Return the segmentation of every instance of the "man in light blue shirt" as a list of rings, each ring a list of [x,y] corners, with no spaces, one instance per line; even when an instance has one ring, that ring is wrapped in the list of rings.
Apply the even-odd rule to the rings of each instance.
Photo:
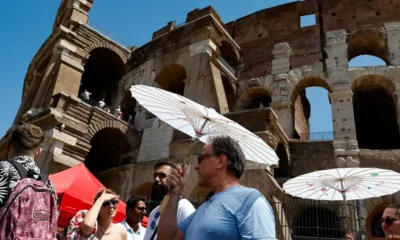
[[[202,152],[198,157],[198,165],[196,169],[199,175],[198,186],[212,189],[215,194],[191,215],[178,225],[176,219],[176,213],[179,199],[186,181],[185,176],[187,166],[179,167],[167,178],[173,188],[169,196],[170,198],[160,219],[158,234],[160,240],[200,240],[209,239],[228,240],[255,239],[259,240],[276,239],[274,214],[270,205],[260,192],[254,189],[248,188],[240,185],[239,180],[244,171],[245,161],[245,157],[238,143],[228,136],[221,136],[211,139],[210,143],[205,145]]]

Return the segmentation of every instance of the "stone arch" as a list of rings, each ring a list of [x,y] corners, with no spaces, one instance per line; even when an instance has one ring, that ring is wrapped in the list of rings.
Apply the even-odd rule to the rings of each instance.
[[[262,85],[256,85],[258,86],[254,86],[250,87],[240,96],[238,106],[242,109],[253,109],[265,107],[270,107],[270,106],[272,99],[272,94],[270,90],[264,86]]]
[[[94,124],[93,124],[89,126],[89,130],[87,135],[86,137],[90,142],[90,138],[91,140],[95,134],[103,129],[108,128],[114,128],[118,129],[123,133],[124,133],[128,130],[128,126],[118,121],[114,120],[109,120]]]
[[[80,88],[78,97],[82,95],[85,91],[91,92],[90,99],[84,99],[85,102],[93,106],[97,106],[99,101],[102,100],[109,106],[113,105],[118,97],[119,86],[125,73],[125,66],[123,61],[117,53],[109,48],[98,47],[90,51],[90,55],[87,60],[84,66],[84,71],[82,75]]]
[[[231,42],[222,40],[220,45],[219,48],[220,57],[222,57],[229,65],[235,69],[240,63],[240,53],[237,51],[235,49]]]
[[[87,54],[86,53],[85,59],[89,59],[90,55],[90,53],[94,50],[98,48],[104,48],[108,49],[112,51],[119,56],[123,63],[126,63],[128,59],[129,54],[127,54],[122,51],[116,46],[108,42],[104,41],[97,41],[99,42],[94,42],[88,45],[84,48],[84,50]]]
[[[305,77],[297,82],[296,86],[293,89],[290,95],[291,96],[291,100],[293,103],[295,102],[298,95],[303,92],[306,88],[311,87],[321,87],[325,89],[329,92],[332,92],[332,89],[330,85],[323,79],[319,77]]]
[[[397,114],[396,97],[394,93],[396,89],[395,84],[389,79],[383,76],[377,75],[366,75],[356,79],[352,84],[353,98],[353,105],[354,115],[358,145],[360,148],[375,149],[396,149],[400,148],[400,137],[399,126],[397,118]]]
[[[382,240],[386,239],[385,234],[380,225],[380,220],[385,209],[385,205],[380,205],[375,208],[368,216],[366,220],[366,226],[367,234],[368,239],[375,240]]]
[[[162,69],[160,73],[157,74],[154,80],[154,84],[155,83],[161,88],[167,91],[169,91],[183,96],[184,94],[185,85],[185,81],[187,77],[185,68],[181,65],[176,64],[172,64]]]
[[[388,44],[387,35],[383,28],[371,28],[367,29],[364,29],[354,32],[349,36],[347,37],[348,51],[348,61],[349,61],[358,56],[363,55],[371,55],[380,58],[388,64],[389,62],[389,49]]]
[[[300,212],[299,216],[294,219],[292,228],[293,232],[292,239],[309,239],[317,237],[324,238],[340,239],[346,234],[341,230],[340,224],[339,217],[332,211],[326,208],[318,206],[312,206],[304,209]]]
[[[328,91],[328,93],[332,92],[332,88],[325,80],[320,77],[307,77],[298,81],[296,85],[293,89],[289,94],[290,98],[293,108],[292,110],[293,114],[293,128],[292,137],[297,139],[308,140],[310,139],[310,125],[309,120],[311,116],[311,105],[306,95],[306,88],[311,87],[321,87]],[[329,98],[328,94],[327,96],[328,100]]]

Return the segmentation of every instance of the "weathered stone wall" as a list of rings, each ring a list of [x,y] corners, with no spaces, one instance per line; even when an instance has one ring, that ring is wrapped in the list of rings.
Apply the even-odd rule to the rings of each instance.
[[[310,141],[306,142],[294,140],[290,140],[289,145],[290,149],[291,161],[291,171],[293,177],[319,170],[331,169],[336,167],[333,151],[332,141]]]

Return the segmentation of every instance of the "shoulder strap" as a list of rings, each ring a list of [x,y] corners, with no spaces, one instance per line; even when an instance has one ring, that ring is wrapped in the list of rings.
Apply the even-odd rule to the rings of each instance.
[[[21,178],[28,178],[28,171],[18,162],[11,160],[7,162],[11,163],[11,164],[15,167],[19,174]]]
[[[150,240],[154,240],[155,237],[157,233],[158,226],[157,226],[154,231],[150,239]]]

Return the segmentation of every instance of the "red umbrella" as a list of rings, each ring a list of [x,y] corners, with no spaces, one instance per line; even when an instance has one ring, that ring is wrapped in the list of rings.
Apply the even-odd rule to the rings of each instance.
[[[105,188],[91,173],[83,163],[53,175],[49,177],[55,187],[60,203],[59,210],[60,212],[58,220],[58,227],[63,228],[67,227],[73,216],[80,210],[88,210],[92,207],[94,198],[98,191]],[[124,220],[125,216],[125,203],[121,202],[120,203],[117,208],[117,213],[112,222],[120,222]]]

